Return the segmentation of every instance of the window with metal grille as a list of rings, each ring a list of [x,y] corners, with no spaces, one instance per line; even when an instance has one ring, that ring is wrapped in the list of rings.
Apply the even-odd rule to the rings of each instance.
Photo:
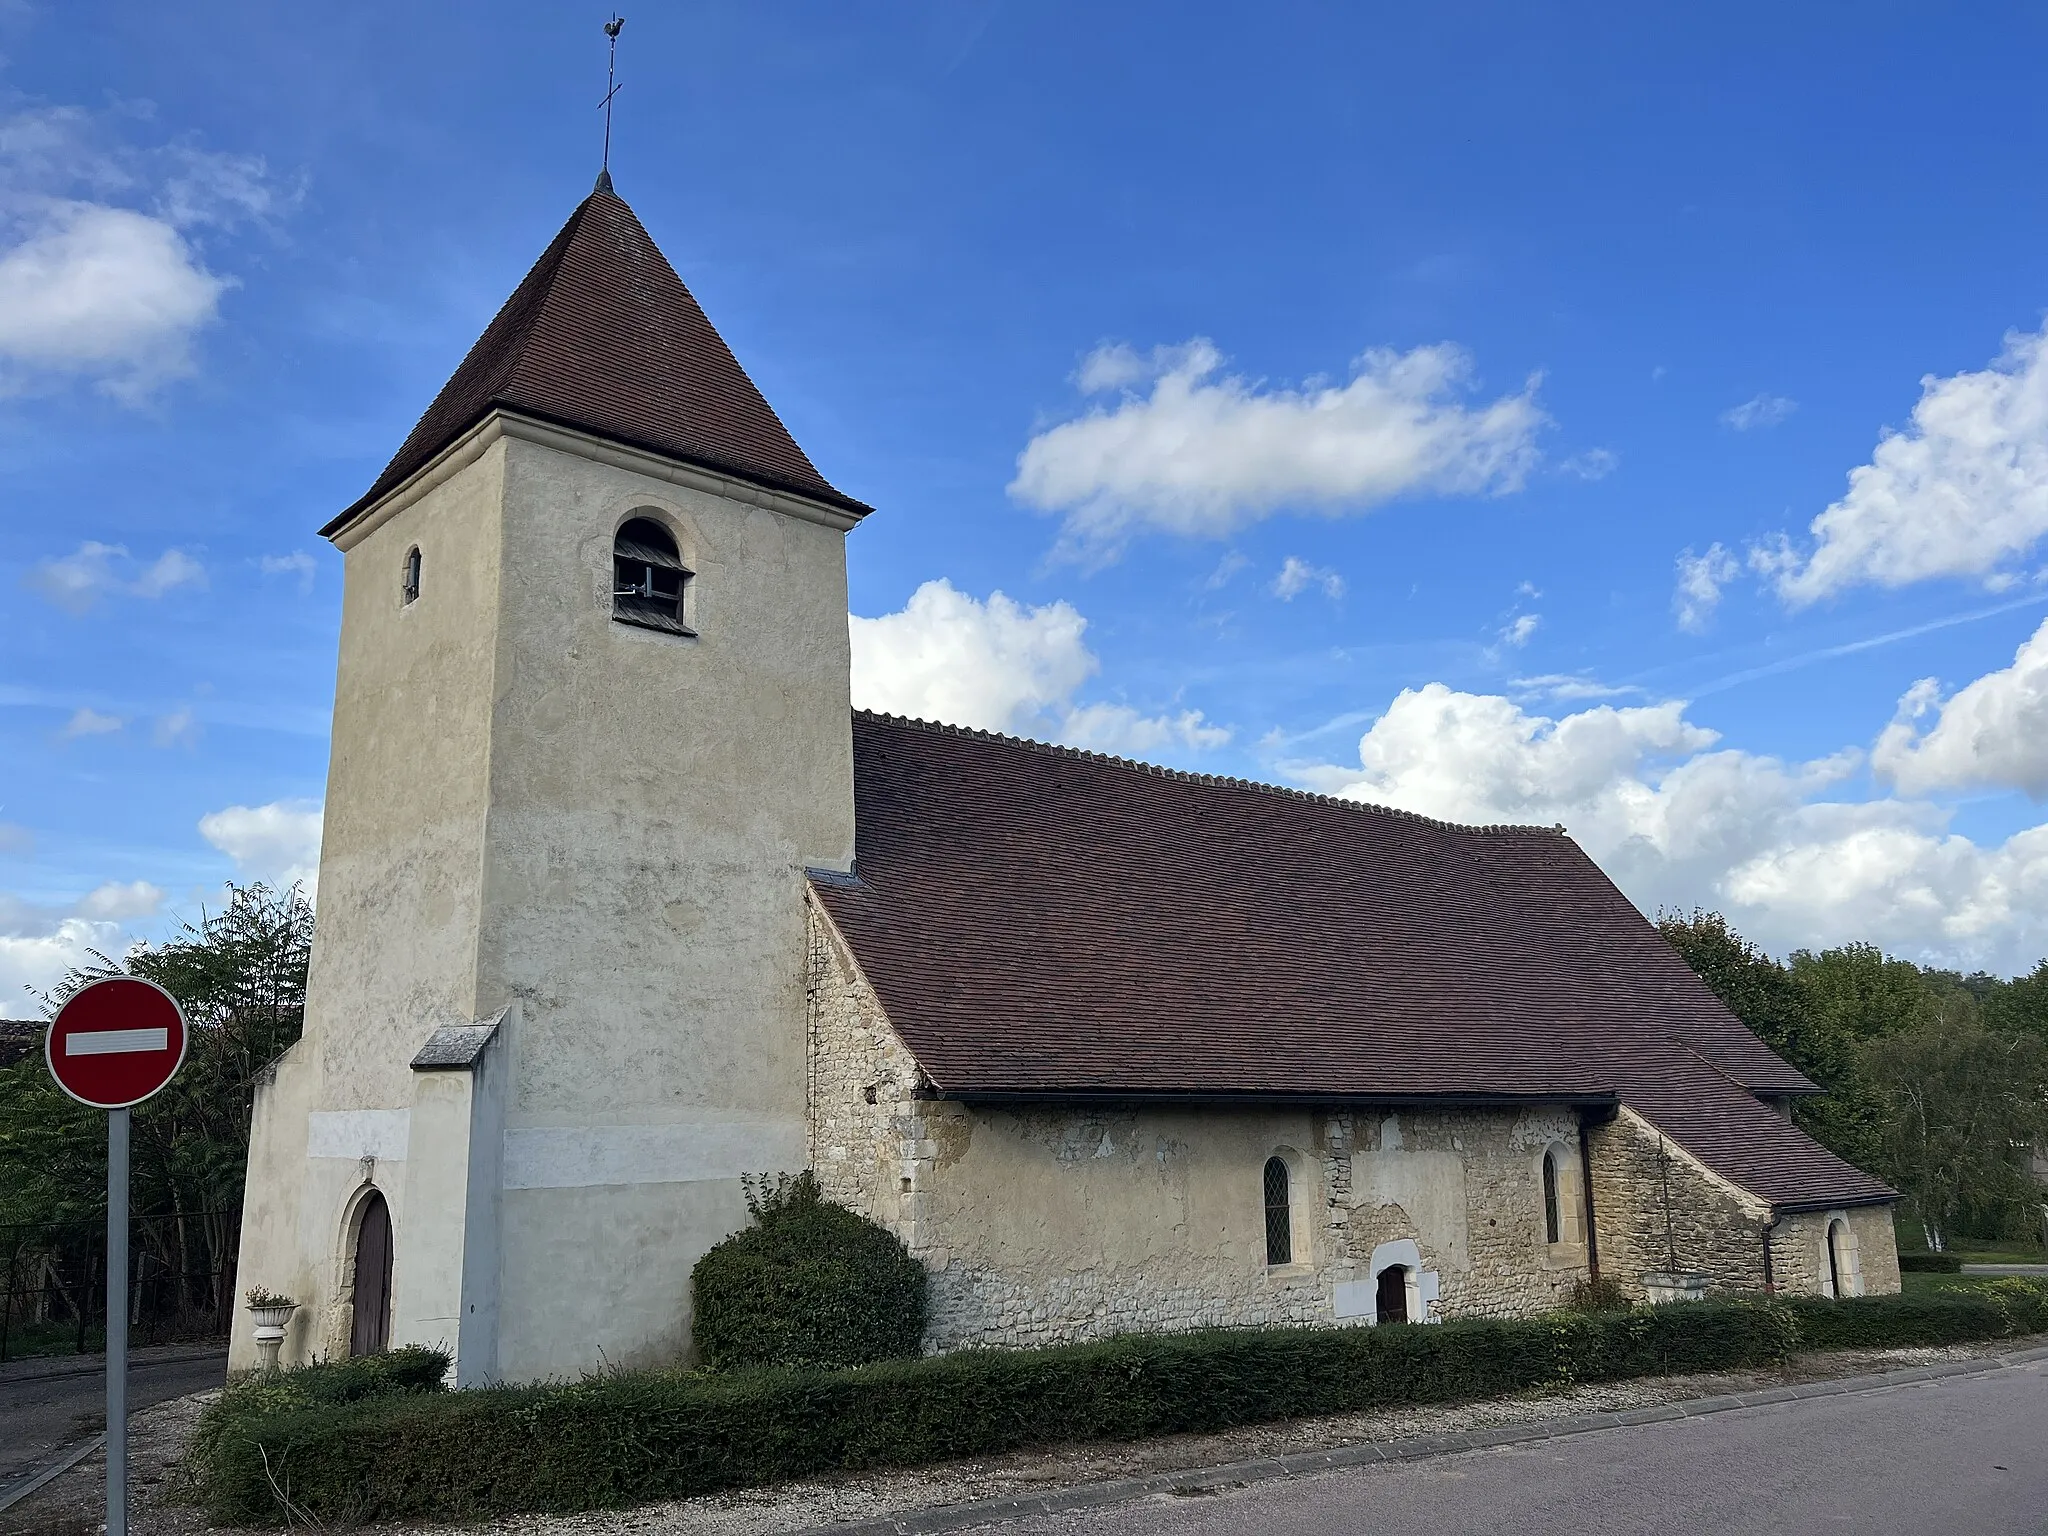
[[[1276,1156],[1266,1161],[1263,1174],[1266,1250],[1266,1261],[1270,1267],[1292,1263],[1292,1245],[1289,1170],[1284,1160]]]
[[[419,598],[422,562],[421,550],[416,545],[409,550],[405,559],[402,578],[402,604],[410,604]]]
[[[1545,1152],[1542,1164],[1542,1175],[1545,1228],[1545,1240],[1549,1245],[1561,1242],[1562,1231],[1559,1186],[1558,1157],[1554,1148]]]
[[[613,616],[616,621],[683,635],[693,634],[686,621],[688,589],[693,575],[682,563],[674,537],[659,523],[647,518],[635,518],[622,525],[614,540]]]

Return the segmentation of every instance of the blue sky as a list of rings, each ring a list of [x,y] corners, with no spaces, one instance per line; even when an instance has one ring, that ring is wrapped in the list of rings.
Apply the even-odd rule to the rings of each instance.
[[[1642,905],[1718,906],[1776,950],[1866,937],[1918,958],[2012,972],[2048,951],[2048,635],[2048,372],[2048,209],[2035,193],[2048,136],[2035,76],[2048,19],[2026,7],[1731,6],[1683,19],[1632,8],[946,4],[695,4],[627,15],[613,169],[619,186],[823,472],[879,509],[849,540],[859,697],[867,703],[1479,820],[1563,821]],[[563,3],[419,8],[0,4],[0,997],[194,912],[224,881],[314,868],[341,566],[313,529],[357,496],[589,184],[597,163],[604,13]]]

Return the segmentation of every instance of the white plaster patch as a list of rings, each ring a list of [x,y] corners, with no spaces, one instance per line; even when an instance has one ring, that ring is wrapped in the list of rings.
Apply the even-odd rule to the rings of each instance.
[[[707,1117],[684,1124],[518,1128],[504,1133],[504,1188],[509,1190],[588,1187],[691,1182],[798,1170],[808,1165],[806,1129],[801,1120],[762,1116]]]
[[[354,1161],[371,1156],[380,1161],[404,1161],[407,1156],[410,1127],[410,1111],[406,1109],[317,1111],[308,1116],[307,1156],[313,1158],[342,1158]]]
[[[1371,1281],[1338,1282],[1334,1288],[1334,1316],[1340,1319],[1365,1317],[1372,1318],[1375,1310],[1375,1283]]]

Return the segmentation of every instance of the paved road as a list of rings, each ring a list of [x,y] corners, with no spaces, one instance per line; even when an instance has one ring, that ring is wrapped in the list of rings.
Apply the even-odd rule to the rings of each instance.
[[[1970,1536],[2048,1532],[2048,1361],[1868,1393],[1809,1399],[1497,1449],[1262,1483],[1209,1495],[1165,1496],[1103,1510],[1017,1520],[1000,1528],[1016,1536],[1327,1536],[1491,1532],[1525,1536],[1718,1536],[1738,1532],[1966,1533]]]
[[[103,1423],[104,1381],[102,1362],[71,1357],[44,1362],[12,1362],[0,1377],[0,1493],[30,1469],[40,1466],[57,1448],[97,1431]],[[138,1354],[130,1366],[129,1397],[131,1412],[223,1383],[226,1372],[225,1350],[195,1357],[190,1349]],[[152,1353],[172,1358],[151,1358]]]

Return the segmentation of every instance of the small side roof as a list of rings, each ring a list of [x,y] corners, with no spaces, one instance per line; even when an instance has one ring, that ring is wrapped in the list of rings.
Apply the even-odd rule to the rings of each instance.
[[[857,518],[872,509],[832,487],[807,458],[606,175],[582,202],[455,371],[386,468],[363,496],[320,530],[330,538],[497,408],[567,426],[830,505]]]
[[[1722,1174],[1769,1201],[1892,1199],[1892,1191],[1821,1149],[1755,1097],[1817,1091],[1738,1022],[1573,840],[1554,828],[1453,826],[1404,812],[1241,781],[1183,773],[1013,738],[863,713],[855,716],[856,880],[812,882],[896,1027],[940,1092],[970,1098],[1106,1096],[1629,1103]]]

